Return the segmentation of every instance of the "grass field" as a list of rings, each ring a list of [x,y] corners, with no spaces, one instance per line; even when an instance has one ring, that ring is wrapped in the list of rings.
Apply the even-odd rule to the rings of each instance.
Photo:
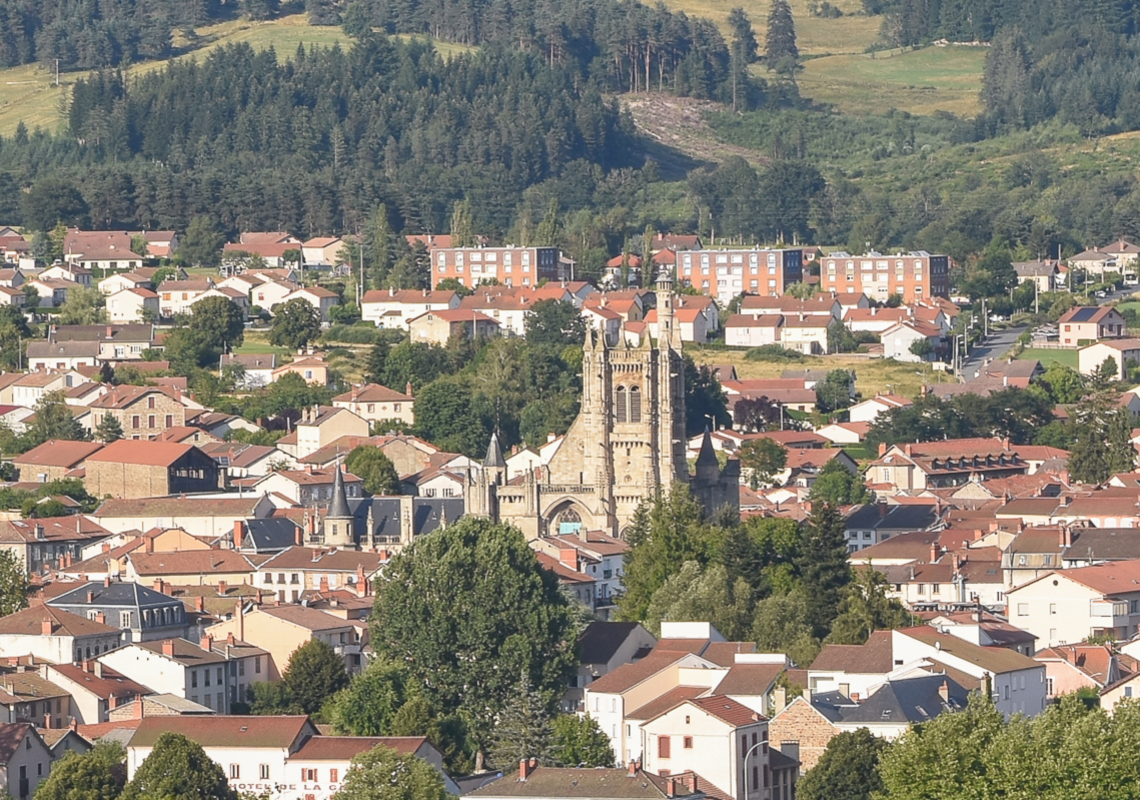
[[[800,92],[818,102],[832,104],[845,113],[862,115],[882,113],[892,108],[922,115],[945,111],[964,116],[974,116],[980,109],[979,96],[986,49],[977,47],[929,47],[916,51],[850,55],[835,55],[806,61],[799,79]]]
[[[923,385],[953,380],[943,373],[934,371],[929,365],[908,364],[882,359],[872,359],[851,355],[813,356],[799,362],[767,362],[749,361],[744,358],[746,351],[696,348],[686,350],[698,364],[734,364],[740,379],[779,378],[785,369],[850,369],[856,372],[856,389],[865,397],[872,397],[878,392],[889,392],[910,398],[917,396]]]
[[[247,43],[259,51],[273,47],[279,58],[291,57],[299,45],[323,47],[348,44],[351,40],[337,26],[310,26],[305,15],[294,15],[266,22],[230,21],[199,28],[193,41],[180,36],[175,36],[176,61],[188,58],[203,58],[212,50],[234,43]],[[0,135],[11,135],[21,120],[31,131],[38,127],[54,132],[60,129],[64,117],[64,103],[69,86],[88,73],[84,71],[61,74],[59,87],[54,86],[54,75],[41,65],[25,65],[17,68],[0,69]],[[168,61],[138,63],[127,70],[127,76],[135,76],[164,67]],[[445,57],[472,49],[459,45],[435,42],[437,49]]]
[[[869,17],[862,14],[860,0],[835,0],[831,4],[844,11],[844,16],[837,18],[812,17],[808,12],[808,0],[790,0],[796,26],[798,47],[803,55],[813,55],[847,53],[861,53],[877,41],[882,17]],[[766,32],[766,22],[771,6],[770,0],[664,0],[671,10],[681,10],[689,14],[710,18],[727,33],[727,18],[732,8],[742,7],[751,19],[762,50]]]
[[[1061,350],[1049,349],[1027,348],[1018,356],[1018,360],[1028,360],[1037,359],[1046,369],[1053,361],[1074,369],[1078,369],[1078,352],[1074,349]]]

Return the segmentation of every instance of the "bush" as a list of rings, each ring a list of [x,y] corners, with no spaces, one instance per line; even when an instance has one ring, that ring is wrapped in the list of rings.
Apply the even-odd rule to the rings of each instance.
[[[787,361],[790,362],[797,362],[805,360],[803,354],[796,351],[785,348],[779,345],[771,344],[750,349],[745,355],[745,359],[752,361],[775,362]]]
[[[349,325],[339,324],[331,326],[325,333],[322,338],[324,342],[342,342],[354,344],[374,344],[378,337],[378,329],[366,322],[367,327],[360,325]]]

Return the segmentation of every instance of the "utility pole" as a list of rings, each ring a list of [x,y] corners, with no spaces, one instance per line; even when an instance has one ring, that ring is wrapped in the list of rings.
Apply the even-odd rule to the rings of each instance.
[[[54,59],[55,63],[55,86],[59,87],[60,83],[59,70],[59,58]]]

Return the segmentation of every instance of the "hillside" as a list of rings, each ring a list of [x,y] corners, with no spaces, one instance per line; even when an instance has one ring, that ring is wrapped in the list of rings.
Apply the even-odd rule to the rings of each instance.
[[[299,14],[262,22],[235,20],[197,28],[193,40],[182,36],[175,36],[176,55],[168,61],[178,61],[190,58],[201,59],[211,51],[230,44],[247,43],[259,52],[272,47],[278,54],[290,56],[299,45],[320,47],[349,44],[350,40],[338,26],[313,26],[308,23],[306,15]],[[37,63],[0,70],[0,135],[10,136],[22,120],[29,129],[40,127],[50,131],[58,130],[65,114],[66,91],[78,78],[89,74],[87,70],[60,74],[60,87],[55,86],[55,74],[49,69]],[[129,77],[164,67],[167,61],[137,63],[125,71]],[[435,47],[445,56],[471,48],[445,42],[436,42]]]

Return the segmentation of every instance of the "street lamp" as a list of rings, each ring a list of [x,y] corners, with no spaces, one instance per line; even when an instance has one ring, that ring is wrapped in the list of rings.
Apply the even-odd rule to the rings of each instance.
[[[743,759],[742,776],[742,793],[739,800],[746,800],[748,793],[748,760],[756,749],[760,747],[768,745],[767,734],[767,730],[764,733],[765,738],[753,744],[747,751]]]

